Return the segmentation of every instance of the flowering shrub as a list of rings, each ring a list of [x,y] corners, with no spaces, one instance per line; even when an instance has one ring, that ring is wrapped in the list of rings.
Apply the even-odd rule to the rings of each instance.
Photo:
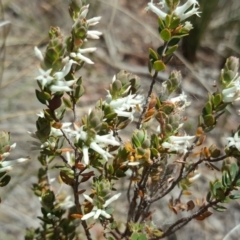
[[[213,210],[222,211],[226,209],[222,204],[240,198],[239,194],[235,192],[240,185],[240,172],[239,165],[240,147],[239,128],[229,135],[224,149],[219,149],[214,145],[209,146],[203,145],[210,131],[214,130],[221,115],[225,113],[227,106],[240,99],[240,88],[238,72],[239,60],[233,56],[227,59],[215,92],[209,93],[208,98],[198,118],[198,125],[194,135],[188,135],[183,129],[185,121],[184,111],[190,104],[185,93],[177,94],[182,80],[180,71],[172,71],[168,79],[161,83],[162,93],[158,97],[154,91],[154,86],[158,73],[165,70],[181,39],[186,36],[193,27],[186,19],[193,15],[201,16],[197,0],[189,0],[181,6],[179,0],[164,0],[156,4],[151,0],[145,9],[156,14],[159,26],[158,33],[164,44],[157,49],[149,48],[149,62],[148,67],[151,80],[151,84],[147,94],[140,94],[140,77],[122,70],[114,76],[105,97],[97,102],[93,108],[84,116],[77,116],[76,107],[84,94],[84,77],[78,74],[85,64],[94,64],[87,54],[96,51],[95,47],[88,48],[84,46],[88,41],[99,39],[102,33],[91,29],[100,22],[101,17],[87,18],[90,6],[79,0],[71,0],[69,6],[69,12],[73,22],[69,36],[64,36],[58,27],[52,27],[49,32],[49,41],[44,54],[35,46],[35,53],[40,62],[39,74],[36,78],[37,85],[36,97],[45,107],[38,115],[35,132],[30,134],[34,138],[33,149],[39,152],[38,160],[42,166],[38,172],[38,182],[33,185],[34,194],[39,198],[41,205],[41,227],[28,230],[24,239],[93,239],[91,229],[94,229],[96,222],[101,224],[104,239],[161,239],[174,233],[193,219],[203,220],[211,215]],[[191,193],[191,184],[201,176],[197,168],[203,163],[216,170],[215,162],[222,162],[221,177],[209,182],[209,189],[202,200],[186,200],[183,195]],[[169,194],[174,190],[179,191],[179,197],[169,199],[168,208],[177,215],[181,211],[186,211],[186,217],[179,218],[168,227],[160,226],[153,219],[152,205]],[[0,143],[1,167],[5,174],[12,162],[1,162],[13,147],[9,145],[8,135],[3,131]],[[129,204],[126,210],[125,222],[119,221],[116,214],[111,206],[113,202],[117,202],[121,200]],[[121,130],[127,128],[132,129],[134,119],[137,119],[137,123],[128,140],[123,142]],[[59,188],[52,187],[55,180],[49,176],[52,169],[57,169],[59,174]],[[127,182],[126,194],[120,191],[119,182],[123,177]],[[71,188],[71,194],[66,196],[61,192],[63,183]],[[72,114],[73,121],[66,121],[67,117]],[[149,128],[149,123],[156,127],[154,131]],[[20,158],[17,162],[25,160]]]

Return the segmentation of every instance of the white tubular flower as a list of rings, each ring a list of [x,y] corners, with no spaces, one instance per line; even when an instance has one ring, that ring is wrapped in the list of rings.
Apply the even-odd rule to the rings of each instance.
[[[21,158],[14,160],[2,161],[0,165],[1,166],[0,168],[0,172],[11,170],[14,165],[20,163],[22,163],[29,160],[30,158],[28,157],[26,158]]]
[[[199,178],[200,176],[201,178],[201,173],[200,173],[196,171],[194,173],[195,175],[194,176],[189,178],[188,180],[191,182],[193,182]]]
[[[194,136],[190,136],[184,135],[186,136],[170,136],[168,142],[166,142],[162,143],[162,147],[165,148],[167,148],[170,152],[175,151],[180,153],[184,153],[184,155],[187,151],[187,149],[190,145],[190,143],[189,141],[196,137]]]
[[[111,145],[116,146],[120,145],[118,141],[116,141],[113,135],[113,133],[111,130],[110,133],[105,135],[96,135],[95,137],[95,141],[98,143],[104,143],[104,145],[107,144]]]
[[[44,58],[42,53],[39,48],[35,46],[34,49],[35,54],[37,58],[41,61],[44,61]]]
[[[188,0],[186,3],[181,6],[179,6],[174,10],[173,14],[180,18],[181,21],[183,21],[193,15],[197,15],[199,17],[200,12],[198,11],[199,9],[199,5],[197,0]],[[160,9],[154,5],[153,0],[151,0],[151,1],[146,8],[147,11],[150,10],[154,13],[160,18],[164,20],[167,15],[168,14],[163,11],[164,10],[166,11],[167,7],[166,3],[164,0],[158,4],[161,6],[159,7],[163,9],[163,10]],[[187,11],[191,6],[192,8],[192,9],[188,11]]]
[[[94,64],[94,62],[90,59],[81,54],[80,52],[76,53],[72,52],[70,55],[72,58],[83,61],[89,64]]]
[[[83,49],[79,48],[78,51],[80,53],[90,53],[95,51],[98,49],[95,47],[90,47],[92,48],[87,48]]]
[[[114,100],[112,100],[112,97],[108,90],[106,103],[110,105],[113,109],[116,114],[120,117],[126,117],[132,120],[133,120],[134,117],[133,116],[137,107],[137,106],[141,107],[144,101],[144,97],[142,95],[130,94],[128,96]]]
[[[73,90],[67,86],[61,86],[53,85],[49,87],[51,88],[50,89],[52,93],[61,92],[69,92]]]
[[[117,141],[116,141],[113,135],[113,134],[112,130],[109,134],[103,135],[95,135],[95,137],[94,137],[89,145],[90,146],[84,145],[82,149],[83,153],[83,160],[86,165],[90,164],[89,163],[89,148],[100,154],[103,158],[103,159],[108,160],[108,158],[112,158],[113,156],[107,151],[103,149],[108,147],[108,145],[117,146],[118,146],[121,144]],[[72,133],[75,137],[77,141],[80,139],[83,141],[86,141],[88,137],[86,132],[83,130],[83,126],[79,128],[75,123],[75,129],[77,130],[72,132]]]
[[[82,11],[79,17],[82,18],[86,18],[87,15],[89,10],[89,4],[84,6],[81,8]]]
[[[100,147],[100,145],[95,142],[91,142],[90,144],[90,148],[93,149],[93,150],[101,155],[102,155],[102,157],[106,160],[108,160],[108,158],[112,158],[113,156],[109,153]]]
[[[153,0],[151,0],[151,1],[146,8],[146,11],[150,11],[149,10],[156,14],[159,18],[164,19],[166,19],[164,18],[168,15],[160,9],[154,5]]]
[[[52,91],[50,92],[69,92],[74,90],[69,87],[72,86],[76,81],[77,80],[63,81],[59,81],[61,80],[57,81],[52,85],[48,88]]]
[[[176,8],[174,12],[175,14],[176,15],[180,17],[181,21],[186,20],[184,19],[188,18],[193,15],[198,15],[196,16],[200,17],[200,12],[198,11],[199,9],[200,8],[195,6],[199,6],[199,4],[197,0],[188,0],[186,3],[181,6],[179,6]],[[187,11],[192,5],[194,7],[191,10]]]
[[[64,62],[66,62],[65,66],[63,67],[62,71],[58,72],[55,73],[54,76],[57,80],[57,81],[61,80],[65,79],[64,78],[69,72],[73,64],[77,64],[77,62],[71,59],[69,61],[68,57],[67,60],[65,57]]]
[[[70,166],[74,166],[75,165],[74,154],[69,151],[65,152],[67,162]]]
[[[92,217],[95,219],[98,219],[101,215],[106,218],[109,219],[111,218],[111,215],[107,213],[104,209],[100,209],[96,206],[95,205],[90,213],[84,215],[81,219],[82,220],[86,220]],[[109,199],[104,202],[103,208],[105,208],[111,203],[116,200],[120,197],[121,193],[118,193]],[[84,198],[93,204],[94,202],[92,198],[87,195],[83,194]]]
[[[0,167],[0,174],[2,172],[6,172],[11,170],[14,168],[11,166],[7,166],[9,167]]]
[[[94,39],[99,39],[99,36],[103,35],[102,34],[102,32],[94,30],[88,30],[87,33],[87,38]]]
[[[42,70],[44,69],[39,68],[40,75],[34,79],[38,80],[41,84],[41,85],[43,89],[46,85],[51,84],[54,79],[50,74],[52,70],[53,69],[50,69],[46,71]]]
[[[84,145],[82,149],[83,153],[83,160],[86,165],[90,164],[89,163],[89,152],[88,154],[89,147],[85,146]]]
[[[101,19],[101,16],[97,16],[99,17],[95,17],[87,20],[87,22],[89,26],[93,26],[97,24],[98,24]]]
[[[84,53],[89,53],[93,52],[97,50],[97,48],[93,47],[90,48],[80,49],[79,48],[77,53],[74,52],[70,53],[70,57],[74,58],[74,59],[83,61],[89,64],[94,64],[94,62],[90,59],[86,57],[83,55],[81,54]]]
[[[240,79],[238,78],[232,82],[232,83],[230,84],[234,86],[227,88],[223,90],[222,89],[223,98],[223,102],[228,103],[234,102],[235,101],[239,101],[240,99]]]
[[[174,104],[175,104],[175,105],[178,109],[180,111],[184,110],[185,108],[186,107],[190,105],[191,103],[192,102],[188,102],[187,99],[187,95],[183,92],[177,97],[175,97],[168,100],[169,101]]]
[[[120,197],[121,193],[117,193],[119,194],[116,194],[109,199],[105,201],[104,205],[102,206],[105,208],[114,201],[116,200]]]
[[[240,139],[238,135],[239,132],[236,132],[234,136],[235,137],[228,137],[226,138],[229,142],[227,146],[227,147],[231,147],[233,146],[237,148],[239,152],[240,150]]]

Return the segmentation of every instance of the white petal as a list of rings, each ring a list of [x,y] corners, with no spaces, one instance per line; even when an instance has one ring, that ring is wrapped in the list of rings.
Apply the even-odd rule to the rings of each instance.
[[[94,216],[94,219],[98,219],[101,214],[102,210],[101,209],[97,209],[97,210]]]
[[[106,211],[102,210],[101,213],[101,215],[108,219],[112,218],[111,217],[111,215],[109,215]]]
[[[7,166],[9,167],[5,167],[1,168],[0,166],[0,174],[2,172],[9,171],[13,169],[12,166]]]
[[[84,198],[89,201],[89,202],[93,204],[93,199],[87,195],[85,194],[83,194]]]
[[[112,158],[113,156],[106,151],[101,148],[96,142],[91,142],[90,147],[92,149],[101,155],[102,155],[102,157],[106,160],[108,160],[108,158]]]
[[[89,163],[89,156],[88,149],[90,149],[86,146],[83,146],[83,150],[82,148],[83,154],[83,160],[86,165],[90,164]]]
[[[61,86],[54,85],[50,86],[50,91],[53,92],[69,92],[74,90],[72,89],[67,86]]]
[[[121,193],[117,193],[119,194],[116,194],[109,199],[105,201],[104,205],[102,206],[105,208],[111,203],[116,200],[120,197]]]
[[[15,164],[24,162],[30,159],[28,158],[19,158],[19,159],[8,161],[1,162],[1,165],[4,167],[14,166]]]
[[[90,47],[92,48],[78,49],[79,54],[80,53],[90,53],[95,51],[98,49],[95,47]]]
[[[97,24],[98,24],[101,19],[101,16],[97,16],[99,17],[95,17],[87,20],[87,22],[89,26],[93,26]]]
[[[35,46],[34,49],[35,54],[37,58],[41,61],[45,60],[44,59],[43,55],[39,48]]]
[[[89,64],[94,64],[94,62],[90,59],[86,57],[80,53],[77,53],[76,58],[85,62]]]
[[[164,18],[168,15],[167,14],[158,8],[151,2],[152,3],[148,3],[148,8],[147,6],[146,10],[150,10],[154,13],[160,18],[162,19],[166,19]]]
[[[93,211],[89,213],[84,215],[81,219],[82,220],[86,220],[90,218],[95,215],[95,211],[94,213]]]
[[[89,30],[88,32],[87,30],[87,38],[95,39],[99,39],[99,35],[100,36],[103,34],[101,32],[93,30]]]

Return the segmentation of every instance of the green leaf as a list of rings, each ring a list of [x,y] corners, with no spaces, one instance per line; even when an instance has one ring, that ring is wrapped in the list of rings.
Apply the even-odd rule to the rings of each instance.
[[[180,18],[176,18],[171,22],[170,27],[172,29],[174,29],[178,27],[180,23]]]
[[[161,38],[165,41],[168,42],[171,38],[171,32],[166,28],[164,29],[160,32],[160,34]]]
[[[211,198],[212,195],[210,191],[209,191],[206,197],[207,202],[210,202]]]
[[[240,199],[240,194],[233,194],[235,195],[230,195],[229,198],[235,200],[236,199]]]
[[[237,186],[240,187],[240,179],[238,179],[236,183]]]
[[[224,207],[219,205],[215,205],[217,206],[213,206],[213,209],[219,212],[225,212],[227,208]]]
[[[125,172],[120,169],[117,169],[116,172],[116,177],[121,178],[126,176]]]
[[[171,23],[171,15],[167,15],[165,19],[166,26],[169,27]]]
[[[172,37],[168,44],[169,48],[171,46],[177,45],[179,43],[180,39],[178,38],[174,38]]]
[[[168,48],[166,52],[165,51],[165,55],[169,55],[176,51],[178,47],[178,45],[174,45],[174,46]]]
[[[140,234],[138,240],[148,240],[145,234]]]
[[[136,233],[136,232],[131,235],[131,240],[147,240],[147,239],[146,235],[141,233]]]
[[[172,39],[177,38],[175,39],[180,39],[189,35],[188,33],[183,33],[185,34],[181,34],[172,36]]]
[[[36,89],[35,92],[36,96],[40,103],[41,102],[42,104],[46,104],[46,101],[44,93],[39,91],[39,90]]]
[[[216,107],[215,111],[217,112],[225,110],[225,108],[230,104],[228,103],[224,103],[220,104],[220,105]]]
[[[165,28],[165,25],[161,18],[158,18],[158,22],[160,30],[160,31]]]
[[[156,148],[151,148],[150,151],[151,149],[151,154],[156,157],[157,157],[159,152],[158,151]]]
[[[83,95],[85,91],[83,86],[81,85],[79,86],[77,86],[74,92],[74,96],[77,100],[78,99]]]
[[[109,164],[111,165],[108,165],[108,172],[111,176],[114,172],[114,168],[113,165]]]
[[[7,175],[3,177],[0,181],[0,187],[4,187],[5,186],[10,182],[11,178],[9,175]]]
[[[151,76],[152,72],[152,63],[149,59],[148,64],[148,70]]]
[[[212,114],[212,109],[213,111],[212,106],[212,105],[210,101],[208,101],[203,109],[203,115]]]
[[[166,67],[164,63],[162,62],[164,61],[158,60],[156,61],[155,61],[153,66],[156,71],[162,71],[166,69]]]
[[[210,115],[207,115],[203,117],[204,121],[204,124],[208,127],[215,125],[216,121],[214,116],[212,114],[208,114]]]
[[[66,107],[71,109],[72,107],[72,102],[70,100],[65,97],[62,98],[64,104]]]
[[[139,234],[137,233],[133,233],[131,236],[131,240],[138,240]]]
[[[223,186],[221,182],[217,181],[213,184],[213,193],[215,197],[217,194],[217,190],[219,189],[223,189]]]
[[[215,107],[219,105],[222,101],[222,94],[218,94],[214,96],[212,101]]]
[[[232,180],[235,179],[236,175],[237,176],[239,169],[238,165],[236,163],[232,163],[229,170],[230,172],[230,173]]]
[[[150,61],[151,60],[153,62],[158,60],[158,55],[153,49],[149,48]]]
[[[231,180],[228,172],[226,171],[224,171],[222,177],[222,183],[224,187],[227,187],[231,185]]]

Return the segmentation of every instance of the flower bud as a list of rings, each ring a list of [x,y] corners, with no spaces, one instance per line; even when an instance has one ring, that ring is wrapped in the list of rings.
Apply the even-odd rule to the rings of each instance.
[[[0,131],[0,154],[2,154],[10,151],[11,148],[10,143],[10,133],[5,131]]]
[[[229,70],[231,70],[233,73],[233,75],[236,75],[238,71],[239,67],[239,59],[236,57],[231,56],[231,57],[228,58],[225,64],[225,65],[224,69]]]
[[[176,70],[172,71],[169,77],[169,78],[166,83],[168,92],[169,95],[178,89],[179,86],[182,80],[182,76],[180,71],[174,71]]]
[[[121,81],[117,79],[117,80],[114,81],[112,85],[112,88],[113,92],[117,92],[116,93],[120,91],[122,87],[122,85]],[[112,94],[116,95],[114,93]]]

